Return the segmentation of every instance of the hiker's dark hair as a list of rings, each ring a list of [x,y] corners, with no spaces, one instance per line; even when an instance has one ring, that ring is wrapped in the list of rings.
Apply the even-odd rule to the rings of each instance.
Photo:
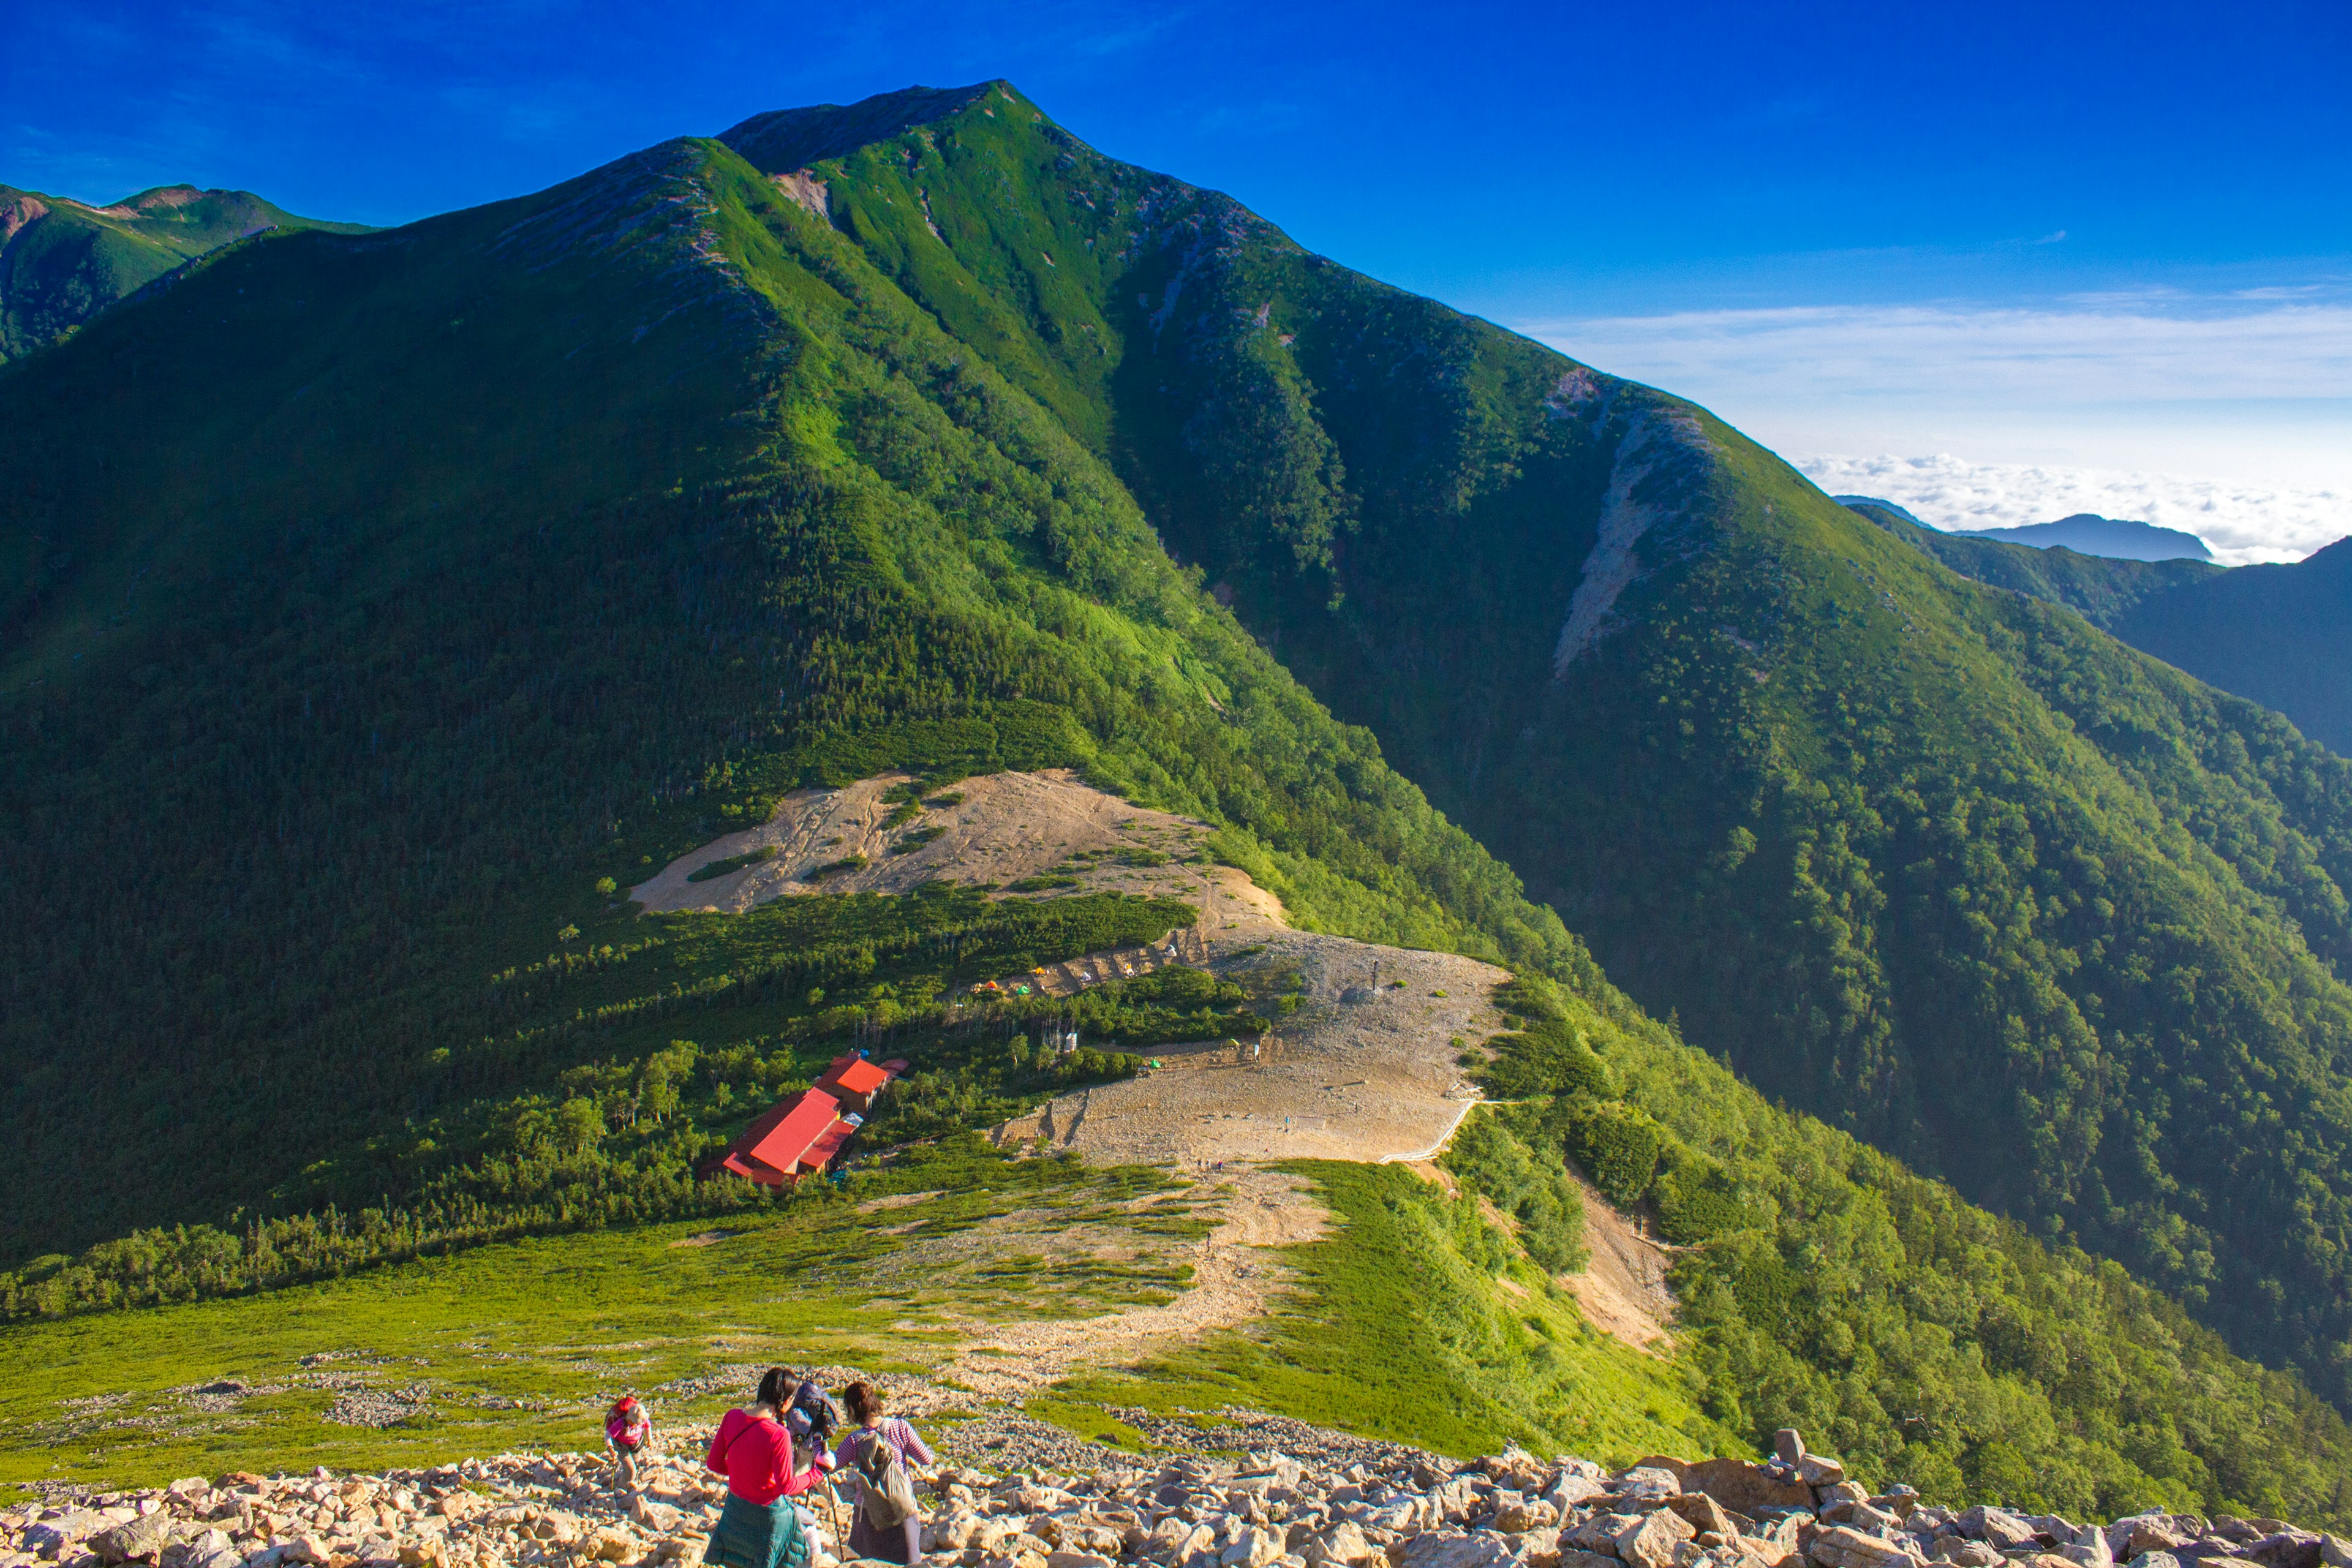
[[[881,1416],[885,1407],[885,1398],[882,1393],[862,1381],[851,1383],[843,1392],[842,1397],[853,1420],[861,1424]]]
[[[788,1369],[772,1366],[762,1376],[756,1392],[756,1402],[772,1405],[781,1410],[789,1404],[794,1391],[794,1380]]]

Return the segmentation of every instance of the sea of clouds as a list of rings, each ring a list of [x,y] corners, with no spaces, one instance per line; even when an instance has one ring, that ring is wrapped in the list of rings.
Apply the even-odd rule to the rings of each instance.
[[[2015,526],[2088,511],[2193,531],[2229,563],[2297,559],[2352,531],[2352,285],[2333,278],[2305,286],[2193,292],[2163,289],[2071,296],[2026,303],[1948,302],[1790,306],[1578,318],[1520,317],[1512,323],[1587,363],[1694,398],[1780,452],[1828,491],[1880,495],[1942,529]]]
[[[2352,531],[2352,490],[2299,489],[2161,474],[1984,463],[1941,453],[1925,457],[1811,455],[1789,459],[1827,493],[1866,495],[1896,502],[1931,526],[1947,531],[1990,529],[2050,521],[2079,512],[2145,521],[2200,535],[2226,564],[2299,559]]]

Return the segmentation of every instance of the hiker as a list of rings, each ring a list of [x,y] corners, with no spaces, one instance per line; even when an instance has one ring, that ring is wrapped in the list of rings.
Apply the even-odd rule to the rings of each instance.
[[[834,1462],[829,1450],[838,1418],[833,1402],[812,1378],[801,1381],[782,1418],[788,1429],[792,1433],[798,1449],[807,1450],[814,1463],[830,1470]]]
[[[605,1426],[606,1440],[614,1456],[617,1486],[633,1489],[636,1487],[639,1457],[652,1440],[652,1426],[649,1415],[635,1396],[625,1394],[609,1410]]]
[[[914,1464],[936,1464],[936,1457],[904,1418],[886,1417],[883,1393],[861,1381],[847,1385],[842,1397],[850,1417],[858,1426],[842,1439],[835,1453],[837,1467],[846,1466],[857,1479],[857,1497],[847,1542],[849,1555],[909,1565],[920,1563],[922,1524],[908,1471]]]
[[[714,1435],[706,1467],[728,1479],[726,1502],[704,1554],[704,1562],[731,1568],[805,1568],[812,1557],[813,1519],[791,1500],[815,1486],[824,1472],[816,1464],[796,1470],[792,1436],[780,1416],[793,1393],[793,1381],[783,1368],[771,1368],[761,1378],[751,1407],[730,1410]]]

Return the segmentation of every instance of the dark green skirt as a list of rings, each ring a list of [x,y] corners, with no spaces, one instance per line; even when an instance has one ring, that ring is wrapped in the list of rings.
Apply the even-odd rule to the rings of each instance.
[[[812,1554],[792,1499],[781,1497],[765,1506],[743,1499],[730,1491],[705,1554],[704,1562],[730,1568],[805,1568]]]

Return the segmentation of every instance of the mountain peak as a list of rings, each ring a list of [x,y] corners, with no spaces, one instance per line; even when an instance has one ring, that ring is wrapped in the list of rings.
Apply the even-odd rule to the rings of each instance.
[[[849,105],[823,104],[771,111],[751,117],[719,134],[718,139],[761,169],[771,174],[797,169],[824,159],[842,156],[860,147],[981,106],[984,110],[992,94],[1015,105],[1024,103],[1010,83],[999,79],[947,89],[916,86],[869,97]]]

